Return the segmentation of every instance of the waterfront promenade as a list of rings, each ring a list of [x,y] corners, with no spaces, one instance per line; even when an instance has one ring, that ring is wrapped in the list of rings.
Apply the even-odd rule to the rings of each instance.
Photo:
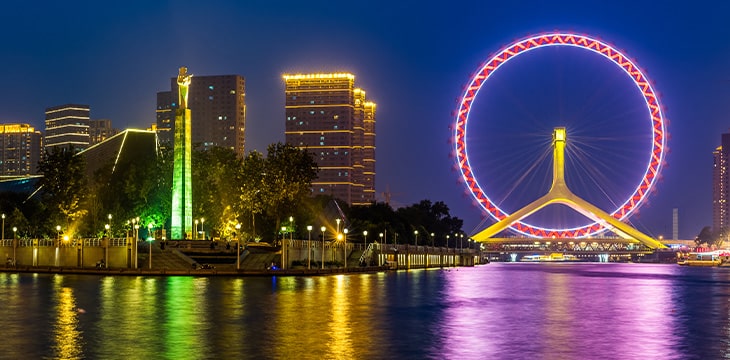
[[[311,241],[303,240],[288,240],[274,246],[267,243],[242,244],[240,251],[236,252],[236,242],[186,241],[149,242],[143,241],[135,242],[133,238],[104,239],[78,239],[66,242],[45,239],[35,240],[5,240],[0,243],[0,257],[4,252],[6,260],[0,271],[9,272],[124,275],[136,276],[141,275],[222,276],[320,275],[385,271],[389,270],[465,266],[472,266],[481,262],[480,254],[472,249],[466,249],[405,245],[392,245]]]

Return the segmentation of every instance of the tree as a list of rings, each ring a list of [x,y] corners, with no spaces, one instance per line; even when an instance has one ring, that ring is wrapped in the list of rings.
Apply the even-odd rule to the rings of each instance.
[[[414,231],[418,231],[421,244],[432,243],[435,245],[442,245],[445,241],[446,234],[454,234],[461,231],[463,224],[463,220],[450,216],[448,206],[440,200],[433,204],[430,200],[424,200],[408,207],[400,208],[397,212],[408,226],[406,238],[415,241],[415,236]],[[438,244],[431,236],[432,232],[438,240]]]
[[[703,244],[713,244],[715,239],[715,236],[712,231],[710,226],[706,226],[702,228],[700,232],[695,239],[695,242],[697,246],[699,246]]]
[[[239,182],[241,178],[242,162],[232,149],[220,147],[212,147],[203,151],[194,151],[193,156],[193,212],[194,216],[204,218],[209,225],[208,229],[214,230],[214,235],[221,236],[231,236],[237,222],[240,206],[240,189]]]
[[[304,149],[299,149],[288,144],[279,143],[271,144],[267,149],[267,156],[264,163],[264,170],[260,189],[262,204],[265,212],[271,217],[275,224],[272,235],[277,233],[282,218],[291,216],[295,211],[311,193],[311,182],[317,177],[318,169],[317,165],[309,152]]]
[[[48,212],[46,218],[51,223],[65,223],[67,228],[70,223],[80,219],[86,212],[82,205],[87,191],[85,173],[85,165],[83,157],[76,155],[72,148],[66,148],[54,147],[52,152],[46,151],[45,155],[39,164],[39,170],[44,175],[39,184],[42,188],[42,198]]]
[[[238,190],[239,192],[239,206],[238,210],[242,213],[249,213],[247,220],[243,221],[244,226],[242,228],[249,240],[256,240],[256,215],[262,213],[264,209],[262,198],[263,198],[262,190],[264,186],[264,177],[266,173],[266,162],[263,154],[257,151],[252,151],[244,158]]]

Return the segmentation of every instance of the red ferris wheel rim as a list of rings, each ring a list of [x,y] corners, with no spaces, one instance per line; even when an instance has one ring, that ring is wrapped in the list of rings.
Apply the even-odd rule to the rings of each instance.
[[[540,48],[554,46],[571,46],[591,51],[604,57],[620,67],[632,80],[643,96],[652,126],[652,147],[648,157],[648,163],[642,179],[629,197],[609,214],[620,220],[625,220],[642,205],[656,183],[665,156],[666,138],[665,121],[658,98],[649,81],[638,66],[622,53],[609,45],[586,35],[560,32],[532,36],[506,46],[484,64],[471,79],[460,101],[455,121],[454,141],[457,164],[465,184],[476,201],[492,218],[498,221],[509,215],[491,200],[478,182],[470,165],[467,153],[467,126],[472,104],[482,86],[494,71],[521,53]],[[513,231],[531,237],[540,237],[581,238],[605,231],[604,226],[597,222],[575,228],[544,228],[519,221],[509,226]]]

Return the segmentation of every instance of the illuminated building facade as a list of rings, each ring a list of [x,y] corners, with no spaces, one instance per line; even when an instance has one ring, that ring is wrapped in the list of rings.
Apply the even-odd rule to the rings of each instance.
[[[42,145],[42,137],[41,133],[28,124],[0,124],[0,176],[23,176],[37,174],[38,163],[41,157]]]
[[[728,198],[730,193],[730,177],[728,173],[728,162],[730,158],[730,133],[721,134],[721,144],[713,153],[713,231],[718,232],[723,232],[730,227],[730,203]]]
[[[224,147],[234,150],[239,157],[244,157],[246,112],[245,91],[245,79],[239,75],[222,75],[218,76],[195,76],[191,79],[188,108],[196,114],[192,122],[192,144],[197,148]],[[177,79],[172,79],[171,91],[158,92],[156,115],[158,136],[163,147],[170,146],[174,140],[175,125],[174,121],[176,112],[179,108]]]
[[[171,99],[173,94],[171,91],[157,92],[156,126],[156,130],[158,138],[162,147],[169,147],[173,144],[174,136],[173,134],[174,112],[172,108],[177,103]]]
[[[82,150],[88,147],[90,142],[89,132],[90,114],[90,109],[89,105],[69,104],[47,108],[45,112],[45,127],[44,145],[46,151],[51,151],[55,147],[60,147],[65,148],[70,147],[76,150]]]
[[[312,195],[330,195],[351,205],[367,205],[375,202],[375,103],[367,101],[365,91],[355,87],[355,75],[347,73],[332,73],[330,74],[306,74],[284,75],[286,120],[285,130],[286,142],[293,146],[307,150],[311,152],[320,169],[318,176],[312,183]]]
[[[118,130],[113,128],[111,120],[107,119],[97,119],[89,121],[89,145],[92,146],[96,144],[100,143],[118,133]]]

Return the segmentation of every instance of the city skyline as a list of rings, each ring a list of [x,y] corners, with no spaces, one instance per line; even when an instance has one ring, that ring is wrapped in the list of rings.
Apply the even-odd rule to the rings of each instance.
[[[1,25],[6,34],[15,34],[1,51],[0,64],[8,71],[4,83],[10,94],[0,101],[0,123],[27,123],[41,129],[45,107],[68,103],[90,104],[96,118],[111,119],[116,128],[146,128],[155,121],[155,93],[166,87],[180,65],[195,69],[195,75],[240,74],[247,80],[246,150],[264,151],[268,144],[284,140],[284,73],[352,72],[378,105],[376,189],[380,202],[384,191],[390,191],[393,206],[409,205],[426,198],[447,203],[453,215],[465,220],[464,230],[472,234],[483,216],[458,178],[449,141],[457,100],[470,76],[487,57],[508,43],[531,34],[556,30],[570,30],[598,37],[627,53],[646,73],[660,95],[668,120],[670,153],[655,192],[632,222],[653,236],[672,235],[672,208],[679,208],[680,238],[693,238],[703,226],[712,225],[712,152],[720,143],[720,134],[729,129],[730,70],[730,51],[724,41],[730,33],[722,15],[730,12],[730,5],[709,2],[660,8],[631,2],[587,5],[581,2],[503,4],[466,2],[448,7],[417,3],[374,3],[367,18],[341,14],[362,12],[357,5],[317,3],[241,4],[223,1],[205,5],[129,2],[124,8],[92,3],[35,7],[20,3],[14,4]],[[159,26],[184,18],[187,26]]]

